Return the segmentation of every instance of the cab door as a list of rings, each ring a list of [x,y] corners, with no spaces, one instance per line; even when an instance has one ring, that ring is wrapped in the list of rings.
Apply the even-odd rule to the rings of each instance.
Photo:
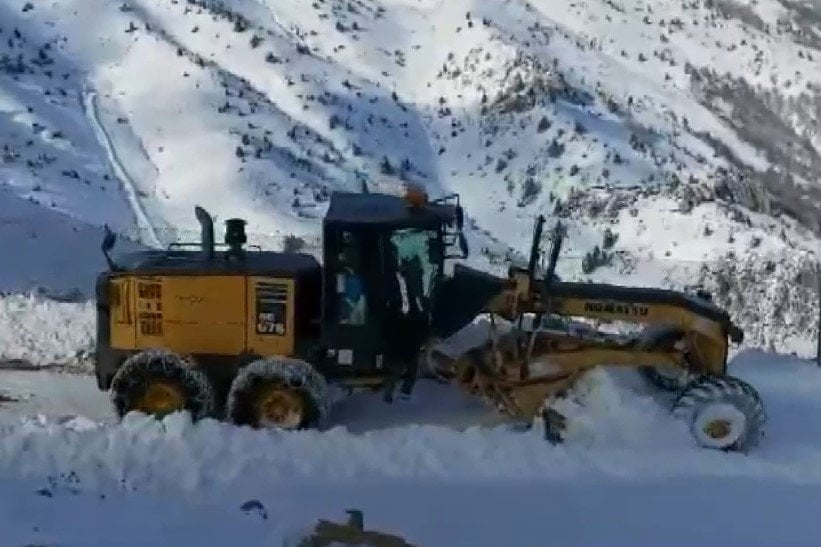
[[[324,278],[323,345],[331,352],[332,364],[342,371],[370,371],[382,367],[382,343],[383,339],[381,279],[382,275],[380,234],[377,229],[343,228],[339,230],[325,229],[326,248]]]

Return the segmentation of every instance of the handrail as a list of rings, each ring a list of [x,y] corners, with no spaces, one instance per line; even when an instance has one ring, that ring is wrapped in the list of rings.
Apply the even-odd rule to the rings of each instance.
[[[188,248],[193,247],[198,249],[201,248],[201,243],[197,242],[173,242],[168,245],[167,251],[184,248]],[[257,244],[248,244],[244,247],[247,249],[254,249],[259,252],[262,252],[262,247]],[[228,248],[229,246],[224,243],[215,243],[215,248]]]

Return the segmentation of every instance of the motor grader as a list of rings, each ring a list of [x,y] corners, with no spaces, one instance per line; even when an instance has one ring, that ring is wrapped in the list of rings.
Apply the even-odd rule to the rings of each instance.
[[[426,372],[484,398],[499,411],[517,420],[544,419],[550,438],[560,438],[564,420],[551,406],[583,373],[599,366],[633,367],[658,387],[675,392],[674,413],[687,422],[699,445],[726,450],[746,450],[758,441],[766,417],[759,396],[750,385],[727,374],[728,344],[741,341],[743,334],[705,293],[687,294],[668,290],[561,281],[554,273],[564,234],[557,223],[546,268],[539,268],[545,219],[537,218],[527,266],[511,266],[506,277],[497,277],[462,264],[469,253],[458,194],[431,200],[423,190],[409,188],[405,195],[333,192],[322,226],[322,263],[308,253],[263,251],[248,246],[243,219],[227,219],[223,245],[215,245],[213,219],[202,207],[194,209],[202,230],[201,242],[172,244],[168,249],[142,251],[112,260],[115,237],[108,231],[102,247],[110,268],[98,277],[96,371],[99,389],[109,391],[119,417],[133,410],[159,416],[184,409],[195,419],[212,417],[258,428],[297,429],[318,426],[331,410],[330,386],[381,390],[390,402],[398,391],[409,396],[418,377]],[[491,319],[487,339],[458,356],[440,350],[447,341],[481,317]],[[629,322],[641,327],[634,336],[609,334],[593,327],[578,329],[579,322]]]

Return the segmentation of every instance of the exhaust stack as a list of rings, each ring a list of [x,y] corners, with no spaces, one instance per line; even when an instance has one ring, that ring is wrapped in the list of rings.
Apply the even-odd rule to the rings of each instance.
[[[201,226],[201,246],[204,257],[207,260],[212,260],[214,257],[214,237],[213,218],[202,208],[198,206],[194,208],[196,216]]]

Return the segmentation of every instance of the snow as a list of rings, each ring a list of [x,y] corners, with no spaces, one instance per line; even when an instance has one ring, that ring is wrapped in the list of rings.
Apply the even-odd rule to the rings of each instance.
[[[29,485],[21,510],[0,513],[18,534],[34,534],[27,526],[38,526],[41,534],[55,533],[60,542],[98,543],[104,533],[85,524],[70,532],[47,524],[52,517],[102,522],[93,515],[125,514],[124,527],[157,514],[150,504],[173,505],[179,520],[176,537],[164,527],[145,531],[163,545],[182,538],[216,546],[224,536],[205,535],[197,522],[209,522],[217,534],[241,533],[251,546],[290,537],[319,518],[341,521],[347,508],[364,509],[366,524],[426,545],[450,545],[468,540],[473,545],[498,545],[501,537],[521,545],[547,533],[564,545],[592,545],[615,540],[652,546],[663,537],[666,544],[682,545],[718,534],[727,543],[811,545],[817,529],[814,507],[821,489],[821,430],[815,417],[821,412],[821,369],[798,359],[746,351],[731,362],[731,372],[752,383],[762,393],[770,418],[765,441],[748,455],[697,448],[686,427],[668,414],[669,396],[650,390],[635,373],[596,370],[579,385],[565,407],[570,423],[565,443],[554,446],[543,439],[539,427],[529,432],[512,431],[506,424],[481,424],[484,411],[470,399],[446,395],[443,387],[423,381],[413,400],[387,405],[375,394],[363,394],[338,402],[331,415],[343,419],[321,431],[261,432],[208,420],[193,424],[185,414],[174,414],[160,422],[133,414],[118,425],[105,411],[108,400],[87,377],[84,384],[56,373],[15,373],[18,387],[25,389],[24,374],[40,395],[25,402],[25,410],[5,402],[0,417],[0,482]],[[61,397],[77,389],[77,401],[98,401],[97,418],[71,418],[51,411],[48,399]],[[243,514],[238,508],[248,500],[259,500],[268,518]],[[473,415],[474,425],[449,420],[460,413]],[[435,525],[430,515],[448,519],[450,526]],[[51,499],[34,493],[48,487]],[[63,401],[51,408],[70,409]]]
[[[687,118],[693,130],[708,131],[726,143],[745,161],[765,169],[759,154],[698,103],[688,88],[682,57],[697,66],[708,63],[720,74],[729,73],[755,83],[768,82],[765,70],[757,81],[738,56],[754,57],[753,47],[728,51],[714,44],[713,36],[734,44],[745,38],[773,54],[762,62],[788,77],[800,71],[803,82],[820,82],[821,74],[810,60],[796,56],[796,46],[785,37],[774,40],[731,19],[705,28],[706,40],[698,29],[672,33],[669,47],[678,61],[674,68],[653,57],[646,64],[635,60],[635,51],[648,49],[648,40],[658,38],[632,9],[608,22],[600,14],[614,11],[598,3],[574,3],[563,10],[538,1],[528,10],[516,5],[508,13],[462,0],[449,3],[388,2],[364,6],[348,13],[334,5],[329,18],[320,4],[307,10],[300,2],[230,2],[225,6],[253,21],[251,29],[235,33],[233,21],[220,12],[179,3],[144,1],[130,3],[128,12],[100,2],[72,2],[40,7],[24,16],[28,24],[55,23],[69,38],[61,46],[76,63],[90,67],[87,84],[99,89],[100,108],[118,112],[127,122],[102,121],[128,136],[116,145],[124,167],[144,174],[134,181],[156,223],[178,228],[191,224],[192,199],[206,199],[221,215],[238,210],[251,219],[251,229],[312,232],[315,224],[301,221],[285,204],[292,186],[320,181],[343,186],[354,169],[373,170],[386,147],[400,139],[402,152],[429,173],[431,186],[466,190],[480,183],[504,202],[511,200],[498,182],[479,182],[465,156],[480,142],[477,83],[491,91],[508,88],[516,73],[529,80],[533,66],[510,70],[510,64],[523,56],[557,57],[570,82],[591,94],[578,80],[586,73],[598,76],[618,102],[628,95],[637,97],[637,119],[667,132],[670,112]],[[558,163],[587,165],[577,178],[595,180],[605,155],[601,143],[633,156],[626,144],[631,128],[609,114],[559,103],[556,112],[541,110],[556,121],[547,136],[582,120],[603,142],[572,138],[564,144],[573,149]],[[248,122],[272,129],[269,137],[278,151],[310,160],[324,149],[305,150],[306,142],[282,138],[292,125],[316,133],[328,153],[342,155],[342,163],[323,166],[324,174],[298,173],[292,184],[286,156],[265,157],[265,166],[240,161],[232,154],[239,135],[248,131]],[[361,158],[352,157],[350,137],[327,127],[329,115],[346,116],[359,132],[368,114],[406,125],[408,136],[402,139],[394,129],[377,127],[353,137],[366,154]],[[462,117],[469,131],[456,139],[439,161],[433,156],[450,128],[450,119],[437,120],[433,113],[440,96]],[[654,2],[635,4],[655,22],[677,18],[696,20],[710,13],[705,9]],[[543,137],[528,132],[528,141],[503,137],[488,150],[495,157],[515,141],[521,158],[510,164],[518,171],[541,150]],[[615,183],[633,184],[658,169],[636,156],[628,167],[609,166]],[[436,79],[436,72],[450,53],[464,70],[460,80]],[[486,45],[489,60],[479,56],[481,76],[460,61]],[[526,17],[537,21],[545,37],[530,41],[522,28]],[[685,131],[680,143],[709,157],[710,150]],[[242,119],[212,113],[225,100],[242,111]],[[482,204],[471,202],[471,213],[484,222],[492,222]],[[330,93],[331,104],[307,104],[306,97]],[[364,95],[353,98],[340,82],[349,79]],[[395,90],[406,111],[402,111],[384,97]],[[255,109],[237,96],[240,89],[255,97]],[[159,88],[143,74],[167,74]],[[348,27],[359,20],[362,32],[339,31],[337,24]],[[699,176],[704,170],[688,158],[687,170]],[[675,87],[664,79],[668,72],[683,82]],[[567,185],[544,172],[548,185]],[[279,63],[265,61],[266,52],[276,52]],[[93,16],[95,32],[89,33],[85,16]],[[257,48],[248,43],[253,33],[262,40]],[[311,49],[309,54],[295,53],[296,44]],[[354,104],[363,111],[344,109],[338,107]],[[466,27],[466,11],[476,23]],[[630,53],[625,60],[618,53],[622,48]],[[493,26],[478,23],[485,15]],[[446,42],[451,51],[435,47]],[[388,15],[375,17],[376,8]],[[581,47],[592,40],[601,44]],[[122,32],[132,24],[134,32]]]
[[[83,303],[57,302],[45,298],[32,295],[12,295],[0,298],[0,363],[7,361],[22,361],[30,366],[41,367],[58,365],[89,370],[90,366],[86,359],[92,351],[96,327],[95,306],[88,302]]]
[[[669,398],[649,390],[632,374],[593,371],[562,404],[571,418],[565,445],[549,446],[536,431],[516,434],[474,399],[422,381],[414,399],[386,407],[376,395],[361,395],[336,403],[325,431],[271,434],[173,415],[160,423],[133,417],[117,425],[107,395],[97,391],[87,356],[94,343],[94,278],[106,266],[99,248],[105,224],[121,235],[115,253],[198,238],[195,204],[214,213],[218,239],[224,218],[245,217],[251,243],[278,250],[289,233],[303,237],[315,253],[328,191],[396,181],[401,173],[380,174],[383,157],[407,177],[425,185],[433,197],[457,190],[466,208],[472,265],[504,274],[506,256],[527,253],[535,214],[561,217],[569,233],[558,271],[562,278],[681,288],[738,280],[738,287],[716,297],[748,334],[744,347],[808,356],[815,354],[816,289],[806,282],[821,253],[821,240],[807,226],[767,209],[750,211],[765,193],[756,173],[775,164],[766,140],[755,143],[732,119],[744,106],[729,88],[707,98],[690,73],[702,67],[747,84],[757,100],[769,104],[793,139],[819,152],[816,90],[821,88],[821,53],[778,22],[806,28],[788,1],[721,2],[724,18],[700,2],[570,0],[509,3],[428,0],[167,2],[158,0],[32,2],[0,0],[0,384],[0,524],[11,544],[110,544],[113,533],[126,544],[276,544],[321,516],[339,521],[353,504],[364,509],[367,525],[400,532],[419,545],[531,544],[546,537],[561,545],[722,543],[753,545],[813,545],[818,534],[821,372],[797,357],[741,351],[731,368],[762,392],[770,419],[767,438],[746,457],[697,449],[685,426],[668,416]],[[618,234],[613,263],[583,275],[580,264],[608,227]],[[817,188],[817,170],[801,174],[806,156],[774,167],[794,171],[796,187]],[[736,163],[749,167],[752,179],[742,183],[724,175]],[[268,519],[238,509],[251,498],[263,502]],[[48,479],[73,472],[80,482],[54,486]],[[797,200],[816,213],[821,205],[808,193]],[[715,197],[723,183],[731,188],[729,201]],[[663,186],[674,176],[682,183],[672,191]],[[432,525],[445,514],[449,527]]]
[[[15,400],[1,403],[0,409],[5,418],[43,415],[54,421],[60,422],[80,416],[96,427],[97,423],[113,421],[115,417],[112,404],[107,394],[99,391],[93,378],[85,374],[66,374],[60,371],[50,370],[4,370],[0,372],[2,379],[0,386],[0,395]]]
[[[0,482],[27,484],[31,504],[8,528],[31,539],[58,536],[60,542],[103,543],[112,530],[86,524],[70,532],[47,524],[63,518],[96,523],[99,515],[124,515],[125,527],[154,517],[153,504],[173,505],[180,521],[170,529],[164,526],[144,532],[156,535],[158,544],[195,540],[205,545],[221,543],[222,534],[239,534],[250,545],[278,540],[321,517],[341,520],[343,510],[355,505],[366,510],[366,521],[431,545],[449,545],[455,532],[431,525],[427,516],[442,513],[459,522],[468,518],[461,509],[476,496],[506,501],[503,511],[491,504],[471,509],[473,516],[490,512],[463,533],[478,545],[494,545],[502,533],[525,542],[541,532],[533,507],[546,502],[557,521],[554,532],[570,546],[602,542],[615,533],[627,539],[627,532],[608,523],[627,521],[640,525],[636,511],[656,516],[659,488],[677,492],[666,515],[642,527],[633,541],[650,545],[664,532],[683,526],[670,521],[670,513],[683,512],[712,524],[683,530],[676,540],[698,540],[706,528],[760,509],[763,496],[803,496],[821,485],[817,462],[821,459],[821,434],[816,417],[821,411],[821,370],[799,359],[747,352],[736,355],[730,370],[759,388],[770,416],[766,439],[749,455],[723,454],[698,448],[685,425],[669,416],[670,397],[651,391],[634,373],[597,370],[587,375],[558,407],[570,418],[565,443],[554,448],[543,439],[539,425],[529,433],[515,432],[477,400],[430,381],[420,381],[412,400],[386,405],[378,394],[363,393],[337,401],[323,430],[282,434],[260,432],[208,420],[193,425],[186,415],[175,415],[159,422],[133,415],[118,425],[107,394],[98,391],[94,377],[54,371],[0,371],[0,395],[11,400],[0,404]],[[93,304],[59,303],[36,297],[8,296],[2,300],[5,357],[22,358],[35,364],[66,363],[77,371],[75,349],[89,346],[93,339]],[[795,545],[814,524],[808,513],[767,513],[773,522],[796,529]],[[34,493],[59,475],[77,476],[76,495],[62,491],[49,498]],[[786,536],[755,527],[731,532],[752,543]],[[248,498],[262,501],[269,518],[264,521],[237,510]],[[582,507],[599,532],[579,532],[574,514]],[[699,499],[711,499],[718,514],[702,515]],[[453,342],[453,350],[472,344],[469,332]],[[204,538],[197,522],[210,522],[217,531]],[[625,499],[630,499],[630,517],[618,512]],[[386,505],[383,498],[405,492],[396,502]]]
[[[357,4],[249,1],[216,4],[135,0],[127,3],[63,0],[22,11],[21,1],[3,0],[11,41],[0,40],[0,55],[47,60],[1,76],[0,134],[10,150],[0,167],[0,211],[27,206],[26,217],[44,218],[40,246],[25,246],[19,238],[38,222],[4,225],[0,252],[26,257],[20,276],[0,274],[0,289],[27,292],[41,285],[64,292],[77,288],[89,297],[93,264],[102,265],[94,232],[104,225],[155,248],[176,240],[195,241],[198,233],[193,206],[202,205],[214,215],[219,239],[223,218],[246,217],[250,243],[277,250],[290,233],[304,238],[315,253],[328,190],[358,188],[363,179],[377,186],[383,157],[397,168],[407,159],[413,166],[405,175],[426,185],[433,196],[458,190],[466,207],[472,248],[504,256],[509,248],[526,253],[535,214],[553,217],[556,201],[578,191],[625,189],[635,199],[611,215],[571,207],[567,263],[562,276],[676,287],[695,283],[699,265],[749,251],[776,256],[804,255],[816,262],[821,246],[818,237],[788,219],[718,206],[711,192],[731,163],[702,136],[705,131],[734,153],[736,160],[760,171],[770,164],[763,152],[744,140],[721,109],[709,110],[693,86],[686,66],[705,66],[798,102],[807,85],[821,85],[821,70],[789,33],[765,32],[736,15],[717,17],[705,5],[629,0],[619,10],[602,1],[514,4],[501,11],[494,3],[382,1]],[[580,259],[599,242],[606,227],[620,234],[616,250],[636,267],[604,266],[591,276],[580,274]],[[674,175],[700,199],[692,211],[679,213],[680,195],[644,193]],[[774,0],[747,6],[772,27],[789,9]],[[773,337],[779,352],[812,346],[805,338],[786,331]],[[797,134],[813,140],[812,115],[784,114]],[[533,104],[521,111],[504,109],[529,93],[535,89]],[[738,194],[758,192],[755,179]],[[539,190],[530,202],[523,197],[527,188]],[[732,96],[715,99],[733,110]],[[65,266],[75,255],[83,268]],[[481,255],[475,263],[493,269]],[[634,148],[634,137],[650,148]],[[537,130],[541,118],[551,127]],[[564,151],[553,155],[553,142]]]
[[[595,477],[666,478],[688,476],[762,477],[816,485],[821,479],[816,463],[821,451],[813,417],[818,411],[818,394],[821,389],[821,371],[804,361],[780,359],[764,354],[743,354],[734,361],[730,370],[756,386],[769,409],[770,421],[764,443],[748,455],[724,454],[697,448],[684,423],[677,422],[665,408],[665,396],[651,391],[633,375],[596,371],[574,390],[572,398],[561,409],[571,421],[565,444],[555,447],[546,444],[538,427],[529,433],[512,432],[505,424],[472,426],[416,423],[414,408],[386,407],[376,395],[359,395],[335,408],[359,433],[349,432],[345,424],[333,422],[322,431],[261,432],[209,420],[192,424],[187,414],[171,415],[161,422],[133,413],[118,426],[109,418],[99,422],[59,423],[45,414],[32,418],[3,416],[4,441],[0,456],[3,468],[35,473],[76,472],[97,487],[109,487],[124,481],[144,492],[172,489],[218,493],[222,488],[258,489],[292,481],[334,481],[384,478],[501,479],[573,479],[581,475]],[[423,382],[418,403],[438,405],[437,391]],[[405,424],[385,424],[378,414],[381,406],[405,420]],[[263,478],[248,471],[263,468],[268,470]],[[478,406],[470,411],[481,421]],[[102,407],[106,398],[101,393],[98,397]],[[463,413],[472,407],[464,400]]]
[[[58,211],[43,208],[17,196],[10,190],[2,186],[2,177],[0,176],[0,255],[4,258],[0,269],[0,292],[29,293],[42,293],[62,298],[70,298],[76,294],[87,297],[93,295],[95,276],[107,268],[100,246],[105,232],[99,227],[71,217]],[[118,253],[139,249],[137,245],[125,238],[121,238],[118,244]]]
[[[120,160],[111,138],[100,120],[98,109],[97,93],[92,91],[84,94],[83,99],[83,106],[99,142],[103,145],[109,162],[123,186],[133,212],[137,220],[139,234],[147,233],[148,237],[146,243],[149,247],[162,248],[168,246],[162,244],[153,223],[149,220],[137,194],[136,185],[133,178],[127,173]]]
[[[141,496],[120,492],[90,493],[78,491],[72,479],[55,478],[28,481],[4,478],[0,480],[5,495],[0,500],[0,510],[3,514],[3,543],[10,545],[66,545],[103,546],[115,543],[122,546],[195,544],[200,545],[224,545],[239,541],[244,545],[271,545],[283,535],[277,526],[271,526],[258,517],[250,517],[234,507],[192,501],[182,504],[155,496]],[[157,511],[159,505],[163,510]]]
[[[300,531],[310,528],[319,517],[344,523],[344,509],[355,507],[364,511],[365,527],[401,535],[414,545],[432,546],[528,544],[545,539],[571,547],[630,542],[639,546],[666,545],[682,547],[696,543],[709,544],[718,536],[728,545],[765,545],[813,546],[816,530],[809,518],[821,507],[815,488],[797,488],[776,482],[729,481],[720,478],[697,482],[681,480],[649,481],[640,485],[622,481],[544,485],[520,481],[495,481],[487,484],[449,483],[446,487],[430,482],[392,481],[386,486],[366,483],[279,488],[278,495],[264,500],[265,520],[256,513],[239,510],[245,500],[227,494],[218,504],[120,492],[106,492],[102,500],[98,494],[73,493],[67,488],[58,489],[50,498],[35,492],[51,487],[47,481],[1,480],[3,490],[9,494],[0,500],[4,529],[4,540],[13,545],[46,544],[97,546],[116,544],[125,547],[147,545],[168,546],[188,544],[207,546],[239,543],[247,546],[295,545]],[[676,507],[688,507],[688,519],[672,509]],[[433,525],[446,515],[447,525]],[[476,499],[493,501],[479,504]]]

